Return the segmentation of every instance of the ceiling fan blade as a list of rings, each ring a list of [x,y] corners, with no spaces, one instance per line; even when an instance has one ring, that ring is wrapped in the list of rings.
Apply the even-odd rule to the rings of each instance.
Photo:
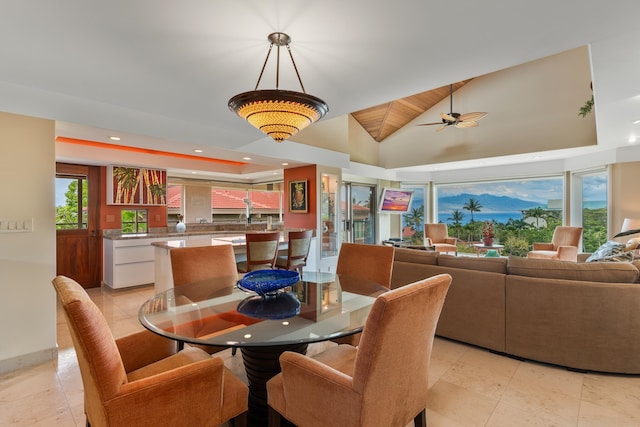
[[[455,122],[456,120],[456,118],[449,114],[444,113],[440,113],[441,118],[446,121],[451,122]]]
[[[439,132],[443,130],[447,127],[450,126],[446,124],[440,127],[441,128],[436,129],[436,132]]]
[[[436,125],[440,125],[442,124],[441,120],[440,122],[428,123],[418,124],[415,126],[423,126]]]
[[[488,113],[484,112],[469,112],[471,113],[466,113],[461,115],[459,118],[460,121],[476,121],[481,119],[485,117]]]
[[[462,121],[454,125],[458,128],[467,128],[476,127],[480,125],[475,121]]]

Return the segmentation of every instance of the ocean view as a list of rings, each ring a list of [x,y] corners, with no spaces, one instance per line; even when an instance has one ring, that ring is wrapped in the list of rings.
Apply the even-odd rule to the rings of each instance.
[[[499,223],[506,223],[511,217],[515,220],[522,219],[521,211],[515,212],[474,212],[474,220],[477,222],[481,222],[494,220]],[[454,221],[447,219],[451,217],[451,212],[443,212],[438,214],[438,222],[447,223],[449,226]],[[470,213],[465,211],[461,224],[464,225],[471,221],[471,217]]]

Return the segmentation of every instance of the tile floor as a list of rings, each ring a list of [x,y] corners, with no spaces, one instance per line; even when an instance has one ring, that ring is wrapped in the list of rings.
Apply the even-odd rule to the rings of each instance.
[[[436,338],[431,367],[428,421],[429,427],[490,426],[577,426],[581,427],[640,426],[640,377],[571,372],[564,369],[531,362],[523,362],[451,341]],[[83,401],[83,389],[75,354],[63,315],[59,308],[57,331],[60,351],[57,360],[0,376],[0,425],[39,426],[84,426]],[[137,316],[138,307],[153,294],[153,286],[114,292],[106,289],[90,289],[89,294],[102,310],[116,337],[141,329]],[[221,353],[228,367],[243,377],[241,354],[232,357],[228,350]],[[309,354],[318,351],[327,344],[310,346]]]

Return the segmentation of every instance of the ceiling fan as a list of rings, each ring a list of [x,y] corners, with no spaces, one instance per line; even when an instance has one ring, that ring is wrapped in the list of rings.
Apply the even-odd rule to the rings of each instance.
[[[440,113],[441,118],[441,122],[419,124],[416,126],[443,125],[435,131],[439,132],[450,126],[454,126],[458,128],[466,128],[477,127],[478,125],[477,121],[489,114],[485,112],[473,112],[462,114],[453,112],[452,102],[453,96],[453,85],[450,84],[450,114]]]

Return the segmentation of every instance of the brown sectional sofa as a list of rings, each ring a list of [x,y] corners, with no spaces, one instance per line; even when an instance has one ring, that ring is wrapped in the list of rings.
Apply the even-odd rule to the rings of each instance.
[[[484,258],[455,256],[396,247],[391,287],[393,288],[441,273],[451,273],[453,281],[447,296],[436,332],[440,336],[464,342],[514,356],[581,370],[631,374],[640,374],[640,272],[636,263],[577,263],[549,260],[518,258]]]

